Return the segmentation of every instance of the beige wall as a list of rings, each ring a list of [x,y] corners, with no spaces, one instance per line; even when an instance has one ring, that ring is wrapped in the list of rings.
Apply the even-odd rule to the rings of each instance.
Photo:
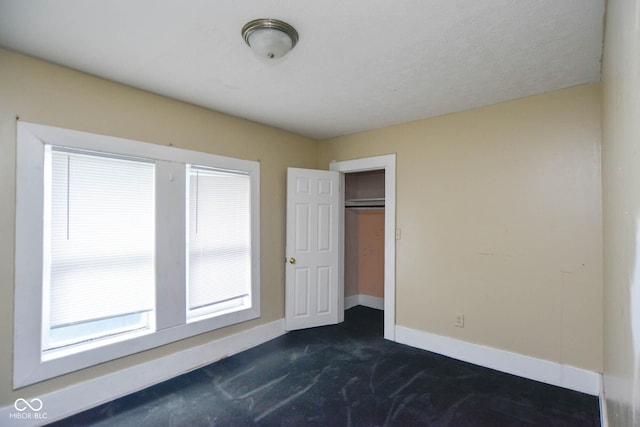
[[[468,111],[320,142],[318,167],[327,168],[329,162],[397,152],[397,226],[402,230],[402,239],[397,241],[396,322],[400,325],[595,371],[602,371],[602,244],[600,166],[600,84],[582,86]],[[465,328],[454,328],[454,313],[465,314]]]
[[[282,318],[284,314],[284,266],[282,262],[284,239],[286,167],[314,167],[317,163],[317,142],[285,132],[140,91],[0,49],[0,206],[0,344],[0,406],[9,405],[18,397],[37,396],[60,387],[204,343],[225,335]],[[11,391],[12,374],[14,251],[16,115],[27,121],[162,144],[253,160],[261,160],[261,257],[262,317],[253,321],[216,331],[34,385],[15,393]]]
[[[640,2],[636,0],[609,0],[607,10],[603,72],[603,161],[604,261],[604,374],[609,421],[612,426],[640,426],[640,203],[640,27]]]

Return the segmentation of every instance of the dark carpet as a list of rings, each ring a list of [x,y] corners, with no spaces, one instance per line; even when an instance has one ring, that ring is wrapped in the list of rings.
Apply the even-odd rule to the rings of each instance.
[[[264,344],[192,372],[57,422],[56,426],[391,426],[600,426],[599,407],[596,397],[516,377],[382,339],[383,312],[356,306],[346,312],[344,324],[291,332]]]

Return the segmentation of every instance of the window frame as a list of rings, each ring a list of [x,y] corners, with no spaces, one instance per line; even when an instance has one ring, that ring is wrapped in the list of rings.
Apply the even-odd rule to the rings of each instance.
[[[19,121],[17,127],[15,274],[14,353],[14,368],[13,385],[16,389],[67,373],[150,349],[227,326],[260,317],[260,162],[234,158],[121,138]],[[117,340],[103,340],[104,344],[75,353],[43,361],[41,345],[43,289],[42,282],[43,257],[44,161],[44,148],[46,144],[136,157],[154,160],[156,167],[155,185],[156,235],[156,312],[156,332],[139,334],[129,339]],[[250,175],[251,249],[251,307],[194,322],[188,322],[186,314],[186,238],[185,234],[186,206],[186,164],[246,172]]]

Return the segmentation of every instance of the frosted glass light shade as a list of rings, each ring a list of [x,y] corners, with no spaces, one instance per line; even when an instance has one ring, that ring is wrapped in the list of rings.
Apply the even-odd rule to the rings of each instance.
[[[285,55],[296,45],[298,38],[298,33],[292,26],[282,21],[271,19],[257,19],[247,23],[242,29],[241,33],[245,41],[258,56],[270,59],[274,59],[279,58]]]
[[[249,36],[249,45],[251,48],[258,56],[265,57],[272,59],[280,58],[290,51],[293,46],[291,38],[286,34],[278,30],[272,29],[259,29],[252,32]]]

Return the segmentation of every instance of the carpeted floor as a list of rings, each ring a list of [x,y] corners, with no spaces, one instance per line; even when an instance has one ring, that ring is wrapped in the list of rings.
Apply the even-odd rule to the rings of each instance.
[[[277,426],[574,426],[600,426],[598,401],[595,397],[501,373],[382,339],[383,312],[357,306],[346,312],[344,324],[292,332],[262,345],[189,373],[58,422],[57,426]]]

